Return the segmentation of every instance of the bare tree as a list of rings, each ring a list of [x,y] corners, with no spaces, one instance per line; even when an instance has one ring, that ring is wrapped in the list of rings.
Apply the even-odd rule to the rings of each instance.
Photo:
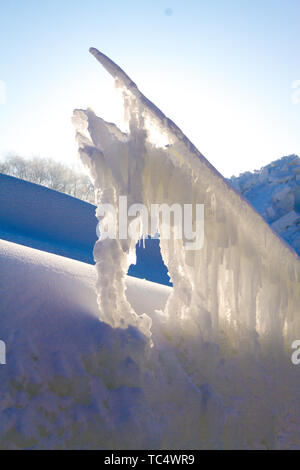
[[[68,166],[50,159],[45,159],[38,157],[34,157],[30,159],[26,159],[17,155],[9,155],[0,163],[0,173],[6,174],[45,186],[54,190],[59,191],[89,202],[94,203],[94,190],[93,185],[87,175],[73,169]]]

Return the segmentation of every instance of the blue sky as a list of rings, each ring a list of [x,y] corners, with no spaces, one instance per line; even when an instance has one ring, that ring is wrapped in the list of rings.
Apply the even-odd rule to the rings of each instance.
[[[77,151],[70,117],[74,108],[91,106],[104,119],[116,121],[120,120],[121,104],[114,90],[112,80],[88,52],[89,46],[94,46],[109,56],[123,68],[145,94],[175,122],[214,166],[226,176],[260,167],[279,157],[292,153],[300,154],[300,99],[292,99],[296,91],[291,85],[300,79],[300,0],[207,0],[187,1],[47,0],[12,0],[1,3],[0,20],[0,99],[5,84],[6,96],[0,103],[0,153],[17,152],[25,156],[38,155],[55,158],[72,165],[77,162]]]

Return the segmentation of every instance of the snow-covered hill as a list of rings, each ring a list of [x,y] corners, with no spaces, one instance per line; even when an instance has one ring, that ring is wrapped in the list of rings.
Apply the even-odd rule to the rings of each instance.
[[[232,177],[229,181],[235,189],[241,193],[246,198],[281,237],[294,248],[296,252],[300,255],[300,158],[295,155],[290,155],[274,161],[260,170],[253,173],[249,172],[244,173],[237,177]]]
[[[96,232],[97,222],[95,215],[96,206],[70,196],[30,182],[0,173],[0,239],[6,240],[94,265],[93,249],[97,238]],[[167,269],[162,260],[158,239],[146,239],[144,248],[143,244],[137,244],[136,251],[136,264],[129,266],[129,275],[159,283],[170,285]]]
[[[96,233],[97,220],[95,216],[95,206],[65,194],[8,175],[0,174],[0,238],[44,251],[56,254],[88,263],[93,263],[93,257],[92,250],[97,238]]]

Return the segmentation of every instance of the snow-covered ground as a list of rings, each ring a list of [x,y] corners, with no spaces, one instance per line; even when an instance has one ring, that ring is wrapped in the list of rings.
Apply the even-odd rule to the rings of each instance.
[[[142,416],[138,417],[142,403],[146,400],[138,386],[140,370],[146,344],[137,330],[114,330],[99,320],[95,291],[96,272],[94,266],[5,241],[0,241],[0,337],[6,344],[6,365],[0,366],[0,448],[107,447],[128,446],[128,442],[137,447],[148,446],[143,428],[151,427],[153,417],[150,409],[145,406]],[[127,285],[128,298],[137,312],[144,312],[152,316],[155,308],[163,309],[171,288],[128,276]],[[153,443],[160,444],[154,429]]]
[[[7,206],[1,205],[1,227],[9,228],[6,233],[15,239],[19,231],[20,220],[35,234],[34,245],[40,243],[40,250],[5,240],[0,240],[0,339],[6,343],[6,365],[0,365],[0,446],[5,449],[14,448],[233,448],[299,447],[298,419],[295,410],[299,409],[298,370],[284,354],[281,358],[275,348],[268,361],[257,364],[257,358],[235,350],[226,351],[226,342],[218,344],[212,341],[207,341],[188,330],[183,333],[175,322],[169,320],[155,309],[164,310],[171,288],[127,276],[127,296],[136,314],[146,313],[152,320],[152,339],[155,347],[150,348],[147,340],[135,328],[115,329],[100,321],[95,289],[96,271],[93,265],[72,259],[43,251],[46,241],[50,247],[56,238],[55,226],[60,233],[61,217],[55,217],[58,194],[47,189],[48,202],[45,206],[43,188],[30,184],[30,197],[24,192],[23,202],[18,180],[11,178],[17,188],[10,187],[10,194],[18,195],[20,205],[36,203],[35,211],[21,211],[19,220],[11,217],[16,209],[8,210],[13,199],[7,194]],[[53,238],[37,236],[39,206],[52,211]],[[74,198],[69,198],[70,223],[77,220],[76,212],[80,206]],[[56,245],[57,250],[69,248],[67,242]],[[29,241],[23,236],[19,235],[21,244]],[[41,227],[49,223],[46,217]],[[274,360],[278,371],[274,374]],[[66,241],[70,235],[65,231]]]
[[[244,196],[282,238],[294,248],[296,252],[300,255],[300,158],[295,155],[291,155],[272,162],[268,165],[253,173],[249,172],[244,173],[237,177],[232,177],[229,181],[237,191],[238,191]]]
[[[14,218],[9,209],[14,187],[6,197],[7,202],[2,214],[4,240],[0,241],[0,339],[6,343],[6,364],[0,365],[0,446],[4,448],[193,449],[248,448],[300,448],[300,378],[298,369],[291,361],[291,342],[300,337],[299,304],[300,261],[295,252],[284,243],[253,208],[234,190],[189,141],[175,124],[144,96],[126,74],[108,58],[96,50],[90,50],[115,78],[122,90],[129,122],[129,134],[122,134],[116,126],[99,118],[90,110],[76,110],[74,116],[81,158],[91,173],[101,204],[105,201],[115,203],[119,194],[127,194],[130,202],[156,203],[197,202],[205,204],[205,238],[202,250],[185,251],[182,240],[161,240],[163,257],[171,274],[173,288],[126,276],[130,253],[134,252],[136,240],[98,239],[94,249],[96,266],[69,258],[67,251],[56,253],[52,246],[75,253],[81,236],[79,232],[71,235],[80,238],[72,243],[65,222],[80,219],[81,204],[68,199],[65,208],[73,217],[66,219],[56,195],[51,206],[52,192],[47,193],[46,216],[40,213],[41,190],[31,186],[33,211]],[[163,144],[150,140],[153,128],[166,139]],[[25,240],[33,231],[36,245],[26,246]],[[48,225],[47,210],[52,206],[52,232]]]
[[[135,328],[115,329],[99,321],[95,290],[96,272],[92,265],[5,241],[0,241],[0,333],[7,346],[6,365],[0,365],[0,449],[41,449],[104,448],[108,449],[157,448],[191,449],[200,448],[296,448],[299,443],[299,430],[296,411],[299,407],[298,370],[288,360],[284,365],[276,350],[265,363],[258,363],[258,358],[232,350],[229,355],[213,342],[206,342],[190,333],[183,335],[156,309],[163,309],[172,288],[127,276],[127,296],[136,312],[149,314],[153,322],[152,328],[153,348],[149,348],[149,342]],[[274,375],[274,360],[279,370]]]

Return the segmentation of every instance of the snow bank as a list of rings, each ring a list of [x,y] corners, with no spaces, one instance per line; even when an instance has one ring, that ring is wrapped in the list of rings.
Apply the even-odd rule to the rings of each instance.
[[[152,319],[153,348],[149,348],[149,343],[135,328],[115,329],[99,321],[95,290],[96,273],[93,266],[0,240],[0,334],[7,347],[6,365],[0,365],[0,449],[80,449],[84,448],[127,449],[162,449],[299,447],[298,398],[298,370],[288,362],[283,364],[276,351],[263,363],[247,354],[232,350],[230,355],[223,350],[224,345],[202,340],[193,335],[181,337],[174,335],[165,316],[154,311],[163,309],[171,292],[170,288],[133,278],[127,277],[127,298],[137,314],[144,312]]]
[[[0,336],[7,349],[6,365],[0,365],[0,448],[115,448],[159,446],[163,439],[164,425],[159,414],[164,402],[153,412],[151,402],[141,384],[158,400],[159,386],[156,373],[165,374],[162,370],[147,370],[147,344],[137,330],[114,330],[98,320],[98,311],[95,292],[96,273],[93,266],[5,241],[0,241]],[[151,316],[156,308],[163,309],[171,288],[133,278],[127,277],[127,296],[137,312],[145,311]],[[175,388],[181,381],[173,377],[170,382],[170,387]],[[187,377],[185,387],[189,387]]]

